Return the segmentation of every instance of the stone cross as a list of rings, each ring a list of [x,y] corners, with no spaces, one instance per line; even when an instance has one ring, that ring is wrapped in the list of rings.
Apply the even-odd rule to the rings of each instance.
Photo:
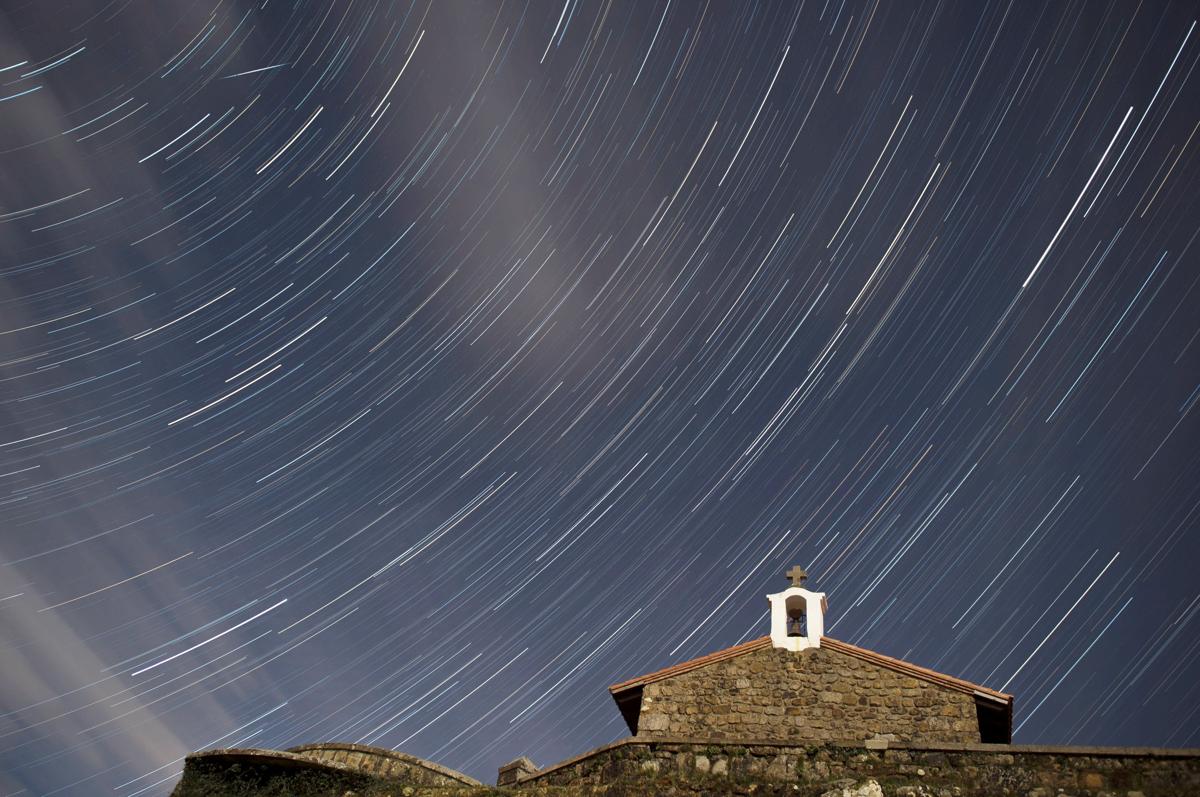
[[[794,587],[802,587],[804,582],[807,577],[807,573],[798,565],[793,567],[784,574],[789,578],[790,578]]]

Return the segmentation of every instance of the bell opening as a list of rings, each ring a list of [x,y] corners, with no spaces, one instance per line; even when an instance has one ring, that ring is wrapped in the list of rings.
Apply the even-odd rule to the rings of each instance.
[[[806,612],[807,606],[806,602],[801,596],[792,596],[786,600],[787,630],[787,637],[806,637],[808,633]]]

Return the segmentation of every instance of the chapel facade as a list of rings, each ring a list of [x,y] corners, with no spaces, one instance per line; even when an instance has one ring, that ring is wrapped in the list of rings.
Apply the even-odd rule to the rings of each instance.
[[[641,739],[722,738],[796,743],[882,739],[903,742],[1010,743],[1013,696],[824,636],[825,595],[804,588],[805,573],[798,567],[789,572],[792,587],[768,597],[771,607],[771,634],[608,687],[632,734]]]

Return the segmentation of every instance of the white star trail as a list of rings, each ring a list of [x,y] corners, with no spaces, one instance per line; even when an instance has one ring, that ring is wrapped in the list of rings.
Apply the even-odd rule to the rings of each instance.
[[[1196,562],[1200,556],[1200,41],[1195,3],[838,2],[298,2],[128,3],[9,3],[0,30],[0,156],[0,674],[0,795],[166,797],[188,752],[235,743],[278,750],[319,741],[361,741],[430,758],[490,783],[503,762],[563,760],[626,735],[605,686],[767,634],[765,599],[797,563],[828,598],[830,635],[1013,694],[1015,743],[1199,747]]]

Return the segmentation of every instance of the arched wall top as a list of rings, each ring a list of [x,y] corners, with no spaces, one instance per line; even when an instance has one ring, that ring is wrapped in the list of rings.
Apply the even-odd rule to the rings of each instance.
[[[449,785],[462,784],[474,786],[484,785],[473,778],[444,766],[403,752],[354,743],[325,742],[288,748],[287,752],[325,763],[339,764],[365,773],[395,777],[403,777],[407,774],[427,773],[427,780],[433,785]]]

